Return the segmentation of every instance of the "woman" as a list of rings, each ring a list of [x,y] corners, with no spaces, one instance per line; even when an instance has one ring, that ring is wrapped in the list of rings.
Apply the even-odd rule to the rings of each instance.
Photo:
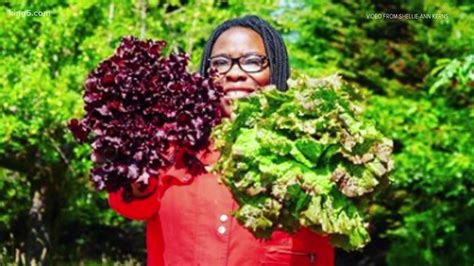
[[[148,265],[283,265],[312,265],[325,266],[334,264],[334,251],[327,238],[311,232],[304,227],[293,236],[281,231],[275,231],[270,240],[258,240],[230,215],[238,206],[228,189],[218,182],[219,175],[205,174],[193,178],[182,169],[173,168],[160,174],[160,184],[152,183],[147,191],[134,190],[135,199],[129,203],[122,201],[121,191],[109,195],[110,206],[125,217],[147,221],[147,239]],[[226,101],[235,100],[247,96],[251,93],[257,93],[260,87],[270,84],[275,84],[279,90],[287,90],[286,81],[289,77],[288,57],[284,43],[280,35],[266,22],[255,16],[248,16],[225,22],[216,29],[206,44],[201,64],[201,73],[206,77],[209,68],[215,68],[220,75],[217,81],[224,87]],[[200,160],[208,165],[215,163],[219,156],[218,152],[211,149],[200,154]]]

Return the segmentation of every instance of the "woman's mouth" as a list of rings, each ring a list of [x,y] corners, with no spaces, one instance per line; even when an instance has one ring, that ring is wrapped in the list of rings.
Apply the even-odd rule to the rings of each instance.
[[[225,89],[225,95],[224,97],[228,99],[237,99],[244,98],[251,94],[253,91],[254,93],[254,89],[246,88],[227,88],[229,89]]]

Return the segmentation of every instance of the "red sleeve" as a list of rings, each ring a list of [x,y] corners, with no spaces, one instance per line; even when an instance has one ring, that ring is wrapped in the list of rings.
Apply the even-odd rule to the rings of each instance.
[[[109,206],[118,213],[127,218],[135,220],[146,220],[151,218],[158,210],[160,206],[161,197],[163,193],[163,189],[160,185],[156,190],[157,182],[156,178],[150,178],[150,183],[149,188],[150,190],[154,189],[154,192],[149,196],[145,198],[141,199],[134,199],[129,202],[125,202],[122,197],[123,187],[116,192],[110,192],[108,198]]]

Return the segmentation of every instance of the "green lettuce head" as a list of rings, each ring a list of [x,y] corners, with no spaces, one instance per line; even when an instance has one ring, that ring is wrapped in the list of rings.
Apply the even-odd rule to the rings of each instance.
[[[306,77],[288,81],[290,89],[284,93],[271,86],[266,87],[258,93],[235,103],[233,117],[225,121],[214,129],[213,134],[216,146],[221,152],[221,157],[214,170],[220,173],[222,182],[229,187],[240,207],[233,214],[240,223],[260,238],[269,238],[274,230],[284,230],[291,233],[304,226],[318,233],[330,235],[334,246],[348,250],[361,249],[370,239],[364,216],[367,210],[361,202],[366,202],[374,193],[388,183],[388,175],[393,168],[393,162],[390,157],[393,146],[392,141],[386,138],[368,121],[363,121],[360,115],[362,109],[357,103],[355,90],[343,82],[338,76],[334,75],[323,79],[313,79]]]

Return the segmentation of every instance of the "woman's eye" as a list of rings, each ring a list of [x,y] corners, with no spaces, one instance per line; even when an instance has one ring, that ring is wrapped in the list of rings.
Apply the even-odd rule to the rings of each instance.
[[[228,65],[228,61],[223,59],[217,59],[212,61],[212,66],[215,67],[225,66]]]
[[[258,66],[262,65],[262,60],[259,58],[249,58],[244,60],[243,64],[248,65],[258,65]]]

